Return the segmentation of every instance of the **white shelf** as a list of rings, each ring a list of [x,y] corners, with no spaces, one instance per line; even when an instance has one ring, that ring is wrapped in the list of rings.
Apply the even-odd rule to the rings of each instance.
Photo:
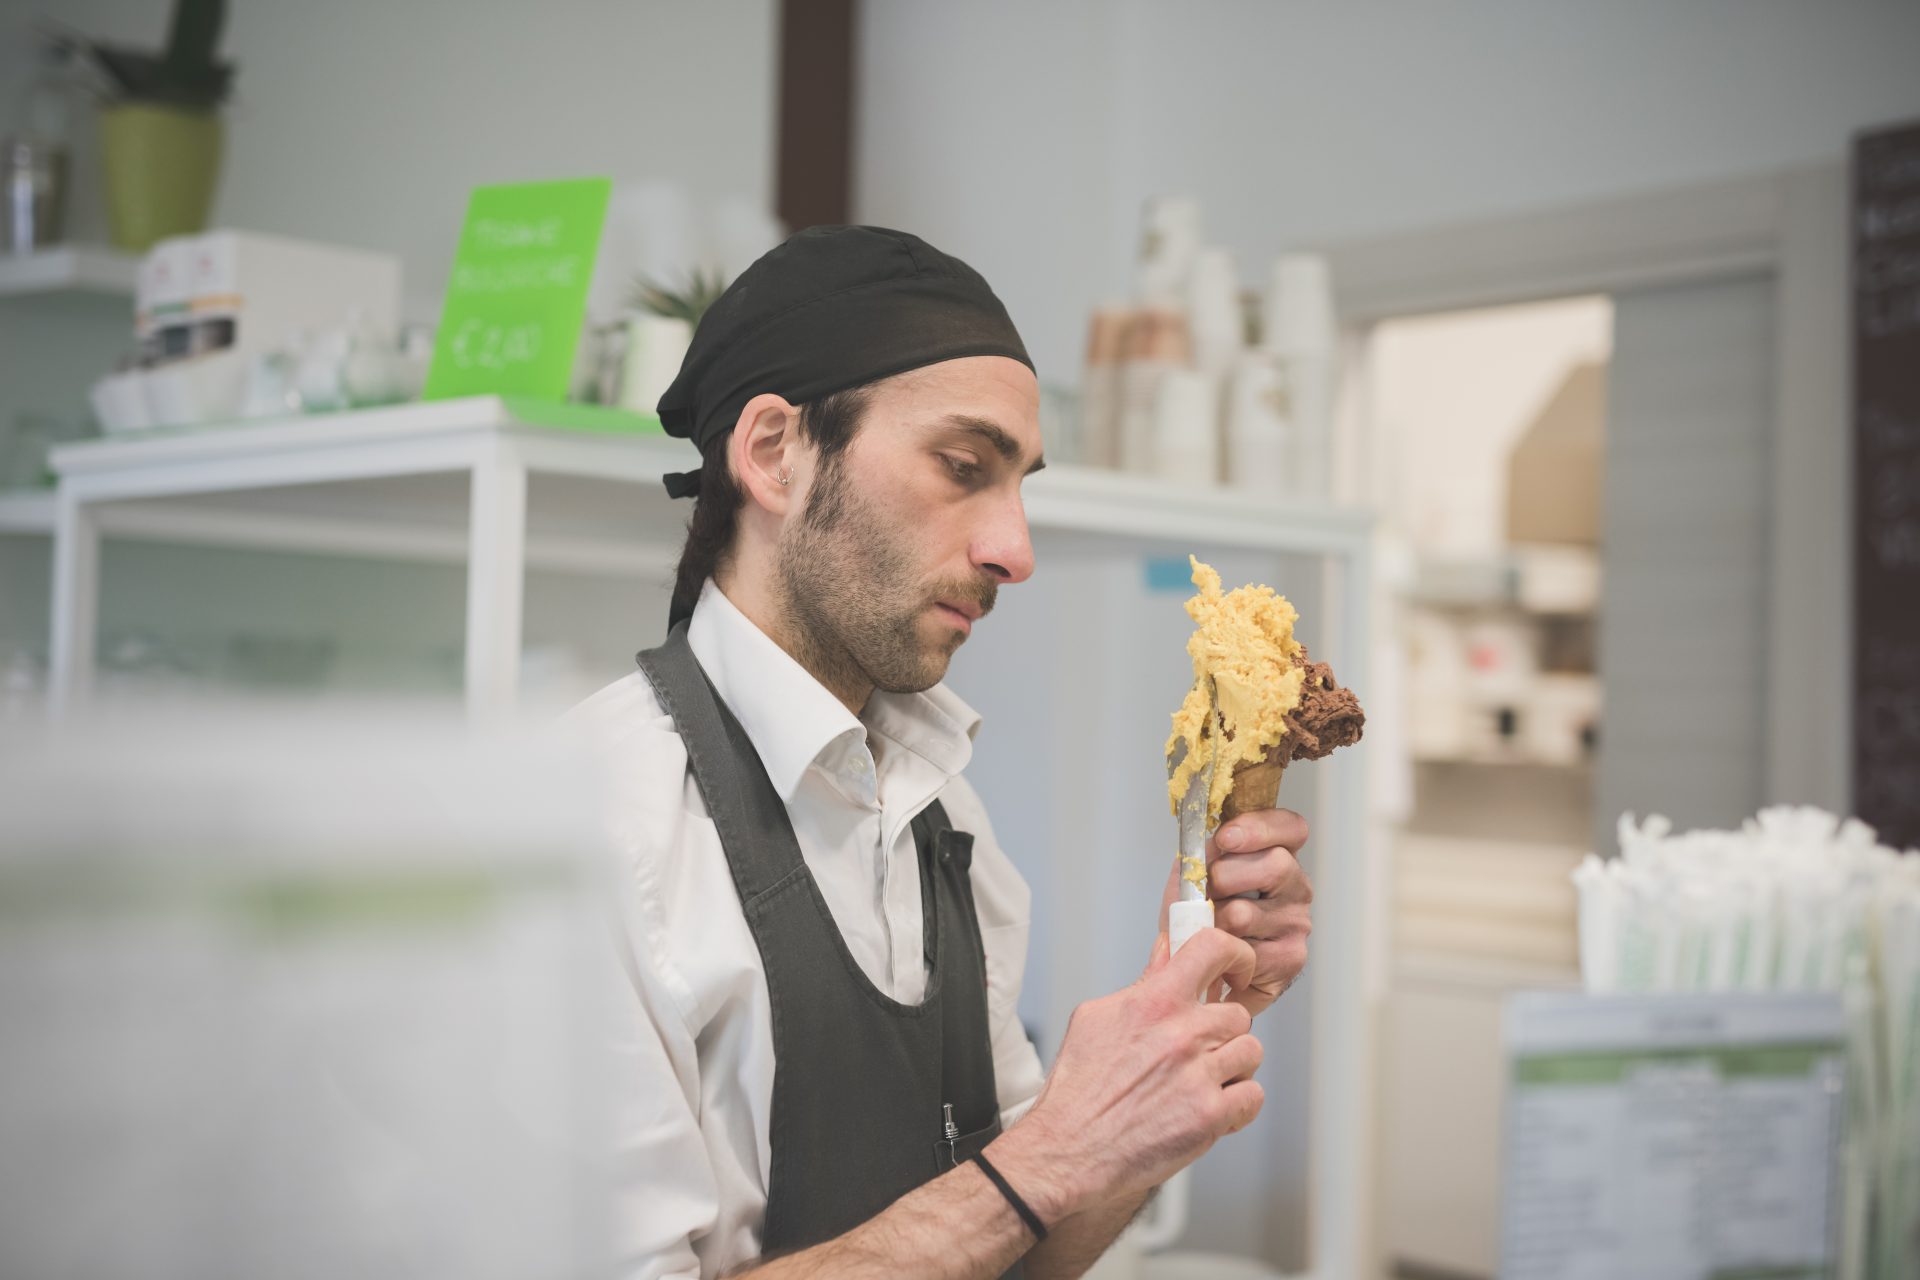
[[[1412,755],[1417,764],[1483,767],[1540,768],[1591,771],[1595,763],[1591,756],[1571,759],[1547,756],[1515,748],[1441,753],[1417,750]]]
[[[18,256],[0,256],[0,298],[71,292],[133,296],[140,258],[134,255],[98,247],[69,246]]]
[[[509,706],[514,698],[524,572],[531,566],[644,580],[669,574],[684,536],[687,505],[666,498],[660,478],[698,465],[690,443],[643,430],[638,416],[611,409],[486,396],[200,429],[136,433],[56,447],[48,459],[61,484],[49,517],[43,498],[18,505],[21,524],[54,530],[54,700],[84,700],[91,673],[99,538],[107,536],[466,564],[469,578],[468,701],[477,710]],[[1033,529],[1155,545],[1211,543],[1330,558],[1366,577],[1372,518],[1364,512],[1269,502],[1242,492],[1171,487],[1136,476],[1062,466],[1035,475],[1024,490]]]
[[[1599,602],[1601,563],[1596,550],[1568,545],[1524,544],[1484,557],[1438,557],[1421,560],[1408,591],[1409,600],[1417,605],[1437,609],[1516,612],[1539,615],[1586,616],[1593,614]]]
[[[524,454],[530,478],[526,559],[530,567],[627,574],[669,567],[684,532],[687,506],[667,499],[658,484],[664,474],[697,466],[698,455],[687,442],[658,435],[570,429],[564,423],[616,422],[614,411],[479,397],[204,429],[143,432],[60,446],[50,463],[66,484],[99,505],[100,530],[112,536],[453,563],[465,559],[469,497],[464,456],[498,441]],[[1364,512],[1322,506],[1270,503],[1241,491],[1170,487],[1138,476],[1055,464],[1027,481],[1024,490],[1030,526],[1057,532],[1235,545],[1302,554],[1337,552],[1370,538],[1373,518]],[[0,504],[0,527],[52,532],[52,500],[38,494],[13,525]]]

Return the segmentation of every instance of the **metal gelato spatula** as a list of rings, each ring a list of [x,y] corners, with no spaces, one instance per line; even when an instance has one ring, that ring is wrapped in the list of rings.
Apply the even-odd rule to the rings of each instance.
[[[1208,837],[1208,811],[1216,752],[1210,755],[1207,765],[1193,773],[1176,810],[1179,830],[1178,898],[1170,907],[1168,920],[1170,949],[1175,951],[1198,930],[1213,925],[1213,909],[1206,877],[1206,841]],[[1189,748],[1184,739],[1176,743],[1168,761],[1170,778],[1185,760]],[[1215,710],[1208,727],[1209,734],[1218,734],[1218,714]]]

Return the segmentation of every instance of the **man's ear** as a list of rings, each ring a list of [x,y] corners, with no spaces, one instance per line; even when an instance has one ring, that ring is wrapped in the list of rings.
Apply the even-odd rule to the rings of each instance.
[[[748,501],[781,518],[788,514],[803,486],[797,484],[800,466],[806,451],[799,435],[799,409],[776,394],[767,393],[755,397],[743,407],[729,440],[729,462]]]

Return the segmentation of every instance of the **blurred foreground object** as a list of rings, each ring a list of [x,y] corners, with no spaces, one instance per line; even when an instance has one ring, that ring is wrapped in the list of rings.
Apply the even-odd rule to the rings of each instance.
[[[1629,814],[1619,824],[1621,857],[1606,862],[1590,856],[1573,874],[1579,897],[1581,970],[1589,992],[1837,992],[1847,1014],[1848,1081],[1842,1279],[1905,1280],[1920,1274],[1920,856],[1880,846],[1871,827],[1811,808],[1781,807],[1766,809],[1737,831],[1673,832],[1669,821],[1657,815],[1637,824]]]
[[[349,719],[277,708],[271,715],[199,710],[192,720],[113,722],[47,739],[0,741],[0,1153],[0,1274],[23,1276],[570,1276],[601,1270],[603,1168],[586,1154],[604,1133],[594,1053],[608,961],[590,882],[598,816],[587,770],[547,747],[363,711]]]

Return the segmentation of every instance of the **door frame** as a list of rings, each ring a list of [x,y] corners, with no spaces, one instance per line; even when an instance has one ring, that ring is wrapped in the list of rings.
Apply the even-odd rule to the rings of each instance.
[[[1767,803],[1811,803],[1843,815],[1850,810],[1851,658],[1851,446],[1847,293],[1849,282],[1847,161],[1838,158],[1808,166],[1411,233],[1326,244],[1342,326],[1355,331],[1392,317],[1762,274],[1775,279],[1775,412],[1768,567],[1767,726],[1763,754]]]

